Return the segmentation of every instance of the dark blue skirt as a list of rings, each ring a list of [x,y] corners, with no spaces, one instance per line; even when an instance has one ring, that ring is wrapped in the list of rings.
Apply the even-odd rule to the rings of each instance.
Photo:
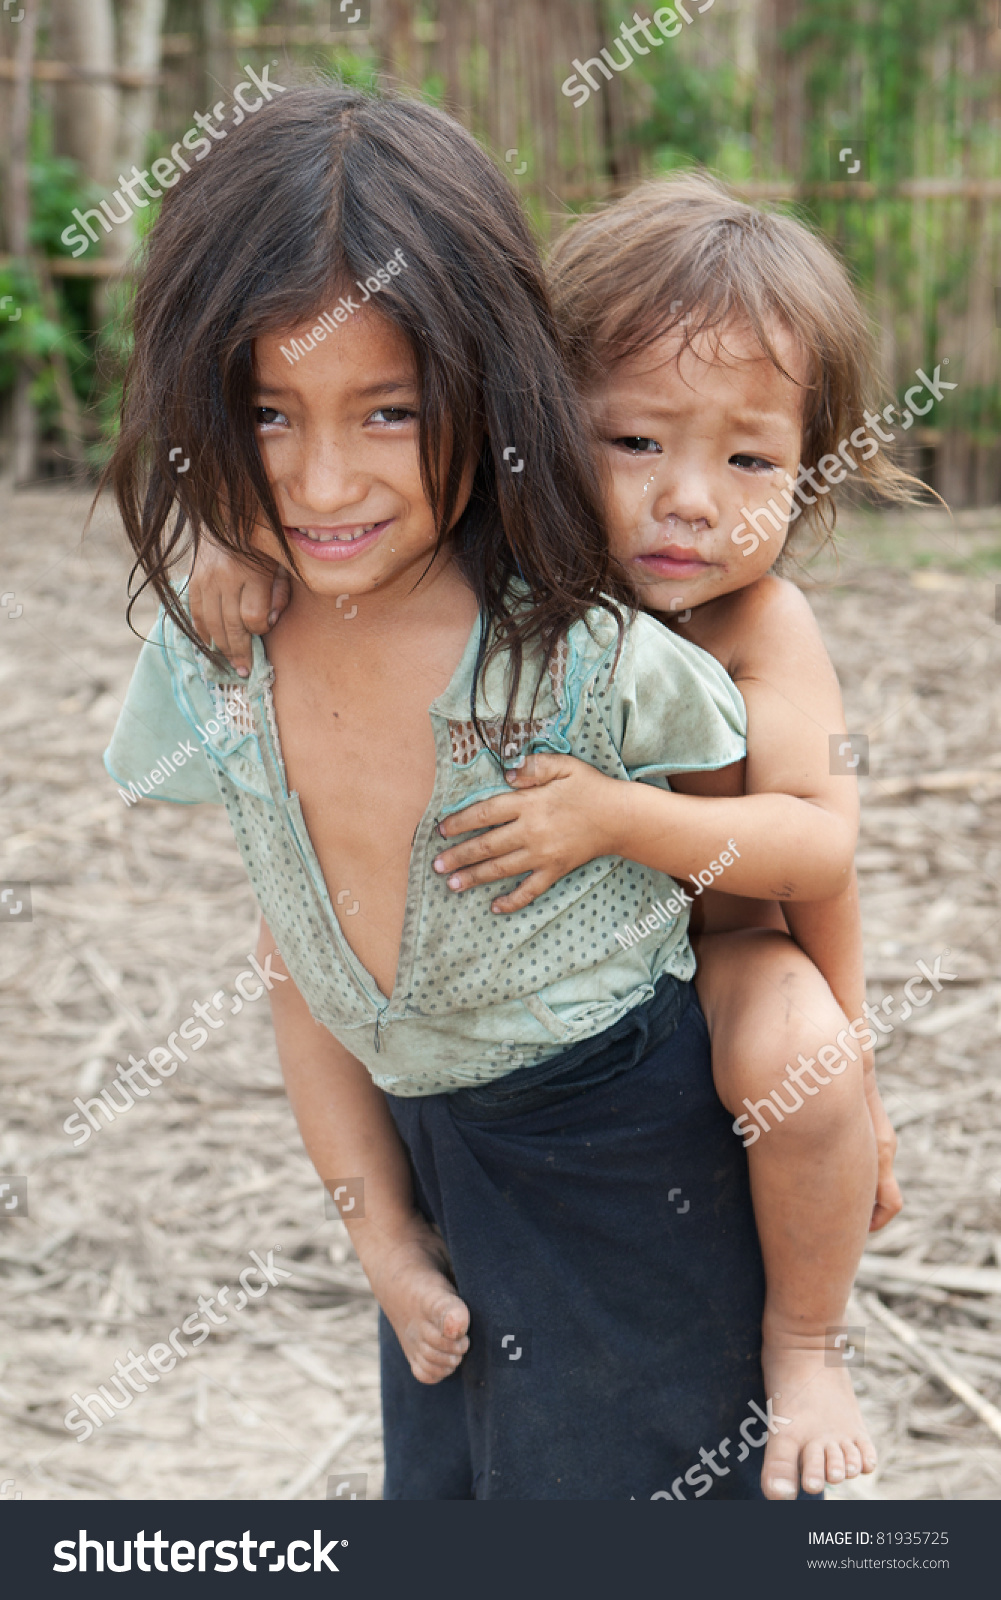
[[[665,977],[652,1000],[603,1033],[544,1063],[479,1088],[418,1098],[386,1097],[412,1164],[419,1206],[447,1242],[458,1290],[471,1309],[470,1349],[454,1376],[433,1387],[417,1383],[385,1318],[380,1318],[387,1499],[760,1499],[761,1448],[768,1437],[760,1358],[764,1279],[742,1144],[713,1088],[707,1027],[692,985]]]

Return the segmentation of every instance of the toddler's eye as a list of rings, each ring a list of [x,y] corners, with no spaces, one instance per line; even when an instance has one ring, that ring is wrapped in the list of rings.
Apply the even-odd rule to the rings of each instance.
[[[264,406],[254,407],[254,418],[256,426],[269,427],[280,423],[286,425],[288,424],[287,416],[274,408]]]
[[[613,444],[633,455],[644,454],[661,453],[661,446],[654,440],[641,436],[622,436],[611,440]]]
[[[770,471],[775,470],[775,463],[759,456],[740,454],[735,454],[729,458],[729,463],[743,470],[760,471]]]

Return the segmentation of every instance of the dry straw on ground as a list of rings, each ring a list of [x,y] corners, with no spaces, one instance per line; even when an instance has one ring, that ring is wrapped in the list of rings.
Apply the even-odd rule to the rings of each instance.
[[[4,1498],[320,1498],[330,1474],[366,1473],[369,1497],[381,1491],[375,1307],[341,1225],[328,1218],[282,1091],[265,1001],[245,1005],[159,1090],[76,1150],[62,1128],[75,1096],[93,1096],[130,1052],[143,1054],[220,988],[229,994],[255,938],[255,910],[224,815],[217,808],[125,807],[100,765],[137,650],[121,619],[125,556],[108,514],[81,545],[82,496],[37,491],[0,506],[0,592],[0,672],[3,682],[3,817],[0,880],[31,881],[33,921],[0,917],[3,1130],[0,1174],[27,1174],[29,1215],[0,1224],[0,1482]],[[886,1097],[899,1128],[907,1209],[868,1252],[849,1320],[867,1331],[858,1387],[883,1457],[878,1478],[839,1492],[889,1498],[996,1498],[1001,1490],[1001,1122],[993,1072],[1001,1012],[998,882],[1001,877],[1001,748],[997,694],[1001,631],[994,619],[1001,522],[971,512],[954,531],[942,516],[864,525],[812,595],[845,686],[851,729],[870,735],[861,864],[871,1000],[900,995],[919,958],[960,976],[886,1037],[879,1058]],[[164,1339],[223,1285],[235,1287],[252,1249],[293,1274],[216,1328],[200,1348],[82,1445],[62,1425],[74,1391],[87,1394],[114,1375],[114,1362]]]

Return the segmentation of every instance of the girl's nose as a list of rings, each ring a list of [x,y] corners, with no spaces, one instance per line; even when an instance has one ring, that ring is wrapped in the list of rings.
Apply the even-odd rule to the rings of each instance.
[[[301,509],[327,515],[362,505],[368,494],[369,482],[358,465],[353,463],[351,453],[326,440],[322,445],[305,450],[286,481],[286,491]]]

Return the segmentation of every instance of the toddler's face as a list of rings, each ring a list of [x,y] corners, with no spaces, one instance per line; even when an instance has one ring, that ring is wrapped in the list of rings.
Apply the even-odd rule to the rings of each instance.
[[[291,338],[310,339],[309,325],[262,336],[255,341],[255,414],[260,451],[287,539],[296,556],[297,574],[314,593],[359,595],[401,580],[409,586],[425,567],[436,542],[435,519],[421,481],[418,440],[418,384],[413,358],[404,336],[387,319],[362,306],[326,333],[290,363],[282,348],[297,352]],[[255,531],[253,545],[285,566],[288,561],[266,523]]]
[[[608,480],[608,529],[613,556],[626,566],[646,607],[665,614],[696,606],[755,581],[773,565],[784,543],[789,496],[782,492],[796,480],[801,449],[803,390],[775,369],[748,329],[724,328],[718,354],[705,334],[679,356],[681,337],[671,333],[617,367],[593,400]],[[767,538],[737,540],[748,513],[765,504],[772,498],[783,513],[781,532],[773,532],[767,517],[759,522]],[[800,384],[806,381],[806,364],[789,333],[777,328],[773,340],[779,358]]]

